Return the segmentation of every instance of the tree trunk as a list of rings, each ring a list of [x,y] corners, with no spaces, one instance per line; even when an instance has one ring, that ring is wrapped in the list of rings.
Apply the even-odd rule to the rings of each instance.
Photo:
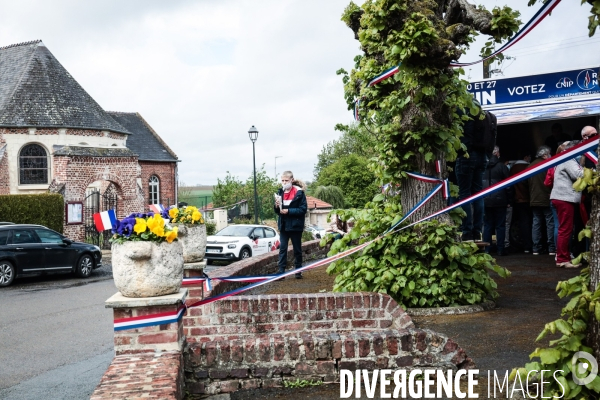
[[[401,195],[402,213],[406,214],[429,193],[437,185],[425,182],[409,177],[401,181]],[[409,218],[409,222],[414,222],[446,207],[447,203],[442,194],[442,191],[440,191]],[[416,172],[424,175],[444,179],[448,176],[447,171],[440,174],[436,173],[435,159],[429,162],[425,161],[424,155],[418,153],[416,157],[418,168]],[[437,160],[441,160],[441,171],[446,171],[446,162],[442,153],[436,154]],[[435,219],[448,223],[453,223],[448,214],[442,214]]]
[[[590,253],[591,254],[589,270],[590,269],[591,292],[598,290],[600,279],[600,210],[599,205],[600,197],[600,193],[594,192],[592,195],[592,208],[590,218],[593,235],[591,240]],[[588,337],[587,337],[589,345],[594,351],[594,356],[597,360],[600,359],[600,321],[595,319],[594,313],[590,313],[590,319],[588,327]],[[596,170],[600,172],[600,168]]]

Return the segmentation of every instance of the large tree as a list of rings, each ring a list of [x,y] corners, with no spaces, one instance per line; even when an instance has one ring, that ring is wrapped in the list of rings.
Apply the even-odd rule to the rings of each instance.
[[[359,7],[352,2],[346,9],[342,18],[354,33],[363,53],[355,58],[356,64],[350,75],[345,77],[345,96],[350,107],[360,98],[359,112],[362,122],[379,138],[376,146],[378,161],[375,171],[383,183],[391,182],[400,184],[402,191],[401,201],[403,210],[411,209],[432,187],[415,180],[406,178],[405,172],[414,171],[437,177],[434,160],[441,160],[445,172],[445,161],[455,159],[459,150],[463,122],[457,113],[459,109],[473,109],[472,96],[465,90],[466,82],[460,79],[460,71],[450,67],[450,63],[459,59],[477,32],[491,36],[491,42],[499,42],[510,36],[517,30],[519,23],[516,19],[519,13],[507,7],[497,8],[490,12],[481,7],[477,8],[465,0],[372,0]],[[415,214],[413,218],[423,217],[443,208],[444,202],[440,194]],[[370,88],[367,83],[385,70],[399,65],[400,72]]]

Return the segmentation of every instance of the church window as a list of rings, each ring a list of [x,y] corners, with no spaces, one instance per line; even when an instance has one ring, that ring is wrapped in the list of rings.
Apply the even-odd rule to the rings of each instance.
[[[19,184],[23,185],[30,184],[48,184],[48,156],[46,150],[41,146],[37,144],[28,144],[21,149],[19,156]]]
[[[157,176],[156,175],[152,175],[149,180],[149,204],[159,204],[160,199],[159,190],[159,180]]]

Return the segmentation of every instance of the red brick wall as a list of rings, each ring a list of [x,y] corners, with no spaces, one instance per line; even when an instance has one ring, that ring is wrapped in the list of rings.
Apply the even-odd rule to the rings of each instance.
[[[338,381],[340,369],[400,369],[416,367],[441,368],[471,368],[473,364],[464,351],[444,335],[415,328],[408,314],[389,296],[377,293],[321,293],[317,294],[238,296],[188,310],[190,317],[184,321],[188,325],[187,348],[183,351],[186,375],[186,387],[189,393],[198,395],[224,393],[249,388],[282,386],[285,380],[303,379],[329,382]]]
[[[176,193],[177,189],[175,171],[176,163],[172,162],[161,162],[139,161],[141,168],[141,179],[144,196],[144,204],[146,208],[149,203],[149,180],[152,175],[156,175],[159,179],[160,201],[165,206],[171,205],[175,203]],[[166,203],[168,199],[169,204]]]
[[[98,180],[106,180],[114,183],[118,193],[118,218],[122,218],[134,212],[140,212],[144,210],[142,197],[138,190],[136,179],[139,175],[139,169],[137,157],[107,157],[55,156],[53,164],[53,176],[57,184],[65,183],[65,201],[83,201],[85,197],[85,191],[89,184]],[[65,235],[75,240],[83,241],[84,237],[84,225],[66,225],[64,231]]]
[[[181,353],[175,352],[173,353],[124,355],[115,357],[90,399],[95,400],[107,400],[141,398],[146,398],[170,400],[181,400],[184,394],[183,381],[183,369]]]

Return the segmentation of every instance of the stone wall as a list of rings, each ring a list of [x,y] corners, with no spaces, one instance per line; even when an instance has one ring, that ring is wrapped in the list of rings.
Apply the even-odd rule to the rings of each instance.
[[[389,296],[376,293],[325,293],[321,294],[240,296],[190,310],[194,318],[187,321],[197,324],[189,328],[184,358],[187,391],[193,395],[225,393],[248,388],[283,386],[283,380],[303,379],[330,382],[338,380],[340,369],[391,369],[420,367],[443,368],[468,368],[473,364],[463,350],[445,336],[431,331],[415,329],[411,319]]]

